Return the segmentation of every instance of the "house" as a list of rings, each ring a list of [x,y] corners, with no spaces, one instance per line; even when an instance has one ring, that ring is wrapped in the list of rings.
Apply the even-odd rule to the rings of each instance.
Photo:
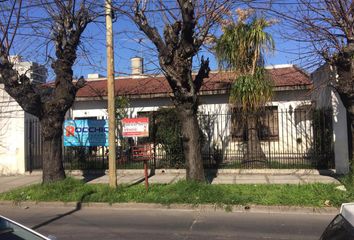
[[[33,144],[28,141],[28,136],[33,130],[29,129],[28,123],[34,118],[32,115],[25,113],[15,100],[7,94],[4,88],[4,84],[0,83],[0,175],[7,174],[11,174],[24,173],[29,167],[30,162],[26,161],[26,159],[28,144]],[[39,84],[44,83],[47,77],[47,71],[45,67],[37,63],[33,62],[22,61],[21,56],[13,56],[11,60],[13,63],[16,70],[21,74],[25,73],[32,82]]]
[[[314,84],[306,72],[294,65],[277,65],[266,67],[267,73],[274,83],[274,95],[272,100],[267,104],[266,109],[259,117],[258,131],[259,147],[268,164],[262,167],[280,168],[336,168],[337,172],[345,173],[348,162],[338,148],[337,130],[335,126],[332,133],[332,115],[322,115],[318,118],[314,111],[314,107],[319,99],[314,97]],[[247,119],[242,120],[236,108],[229,107],[229,92],[231,84],[235,76],[232,72],[210,72],[209,78],[205,79],[199,95],[200,104],[199,109],[199,117],[201,129],[203,133],[203,156],[207,166],[215,166],[227,168],[237,168],[241,167],[254,142],[249,141],[244,123]],[[170,98],[172,93],[163,75],[152,75],[144,74],[142,58],[134,58],[132,62],[132,74],[128,77],[117,77],[115,83],[117,95],[129,98],[128,117],[146,116],[163,108],[173,107]],[[17,135],[11,139],[3,138],[3,152],[0,159],[0,174],[9,173],[22,173],[30,169],[41,168],[33,165],[39,155],[32,148],[31,142],[21,142],[24,138],[28,139],[28,133],[35,135],[39,131],[33,131],[33,124],[28,132],[25,127],[26,115],[14,101],[9,101],[18,109],[16,118],[20,122],[15,125],[13,120],[9,121],[9,117],[2,110],[3,121],[8,120],[7,133],[14,130]],[[67,119],[107,119],[107,79],[97,74],[90,74],[87,79],[87,85],[78,91],[75,103],[66,115]],[[107,160],[103,151],[100,159],[95,157],[86,160],[99,161],[97,164],[104,169],[106,165],[100,163]],[[174,167],[163,162],[165,157],[157,157],[157,166]],[[160,145],[155,146],[158,153],[164,152]],[[77,166],[69,162],[65,165],[72,169]],[[2,91],[2,100],[9,97]],[[16,148],[8,144],[16,141]],[[90,168],[97,165],[89,163]]]
[[[320,131],[314,130],[310,112],[314,104],[312,96],[313,85],[308,74],[301,69],[294,65],[278,65],[266,67],[267,73],[274,83],[274,97],[267,105],[265,114],[261,118],[258,131],[262,150],[272,166],[277,168],[289,168],[334,167],[332,146],[320,146],[314,141],[315,137],[321,139]],[[209,78],[205,80],[200,92],[200,104],[199,108],[202,130],[206,138],[203,148],[203,155],[208,155],[210,162],[215,162],[217,152],[222,156],[222,163],[227,167],[238,167],[247,151],[246,139],[243,125],[236,111],[229,107],[229,92],[232,81],[235,77],[232,72],[210,72]],[[147,75],[142,72],[142,59],[132,59],[133,71],[131,77],[117,77],[115,83],[116,95],[128,97],[130,105],[128,111],[129,117],[145,116],[149,113],[156,111],[160,108],[173,107],[170,98],[172,93],[163,75]],[[87,85],[78,91],[76,101],[67,116],[72,119],[107,119],[107,87],[106,78],[92,75],[87,78]]]

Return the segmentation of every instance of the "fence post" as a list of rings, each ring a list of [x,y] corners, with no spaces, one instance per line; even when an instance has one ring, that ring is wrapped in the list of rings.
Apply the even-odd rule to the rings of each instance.
[[[155,172],[156,166],[156,133],[155,129],[156,131],[155,120],[155,111],[153,111],[152,114],[152,122],[151,120],[152,124],[152,131],[151,135],[152,133],[153,145],[153,166],[151,168],[151,172]]]

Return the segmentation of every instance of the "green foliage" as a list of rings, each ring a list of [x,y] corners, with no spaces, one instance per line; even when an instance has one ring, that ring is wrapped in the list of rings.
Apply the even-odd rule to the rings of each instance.
[[[127,140],[123,139],[122,134],[122,130],[123,128],[121,120],[124,118],[128,117],[128,108],[130,105],[129,100],[127,97],[123,96],[119,96],[115,98],[115,108],[116,106],[115,114],[116,122],[117,136],[120,141],[122,147],[124,148],[128,145]]]
[[[344,185],[346,189],[351,196],[352,202],[354,198],[354,172],[352,167],[350,173],[346,175],[339,178],[340,182]]]
[[[86,187],[83,181],[76,180],[72,178],[66,178],[65,180],[56,182],[55,183],[39,184],[34,185],[17,189],[1,195],[0,196],[2,200],[27,201],[61,201],[65,202],[72,201],[80,201],[91,189]]]
[[[216,54],[220,64],[227,68],[237,72],[238,76],[232,86],[230,94],[230,102],[234,104],[238,105],[249,112],[254,112],[259,110],[265,103],[271,99],[272,93],[272,85],[270,80],[265,74],[263,67],[263,55],[268,51],[274,51],[274,42],[270,34],[265,32],[265,28],[269,27],[270,23],[264,18],[257,18],[253,17],[247,21],[243,21],[233,22],[224,28],[224,34],[216,41]]]
[[[235,105],[237,105],[241,107],[249,112],[256,112],[266,104],[272,97],[273,89],[271,82],[265,75],[263,69],[257,69],[257,72],[253,75],[248,74],[239,76],[236,80],[232,85],[230,92],[230,102]]]
[[[220,66],[226,69],[232,69],[233,71],[237,71],[241,74],[249,73],[253,74],[256,70],[256,66],[263,63],[262,56],[267,52],[272,52],[275,48],[274,41],[271,35],[263,30],[270,26],[270,22],[263,18],[256,18],[254,17],[247,22],[243,21],[233,22],[223,28],[224,33],[221,36],[216,42],[215,52]]]
[[[115,98],[115,106],[116,108],[115,115],[117,122],[123,119],[124,118],[128,117],[128,108],[130,105],[129,100],[127,97],[123,96],[119,96]]]
[[[249,26],[241,22],[242,23],[236,24],[231,24],[224,28],[224,33],[216,42],[215,52],[219,63],[219,66],[225,69],[238,69],[242,72],[246,72],[252,62],[250,52],[247,47],[247,31],[249,31]]]
[[[170,163],[170,167],[174,167],[178,168],[183,166],[185,162],[184,160],[181,139],[180,135],[181,133],[181,124],[178,119],[177,110],[174,108],[161,108],[156,112],[154,112],[153,118],[154,122],[151,126],[152,137],[153,137],[156,144],[161,144],[162,149],[166,152],[166,156],[167,156]]]
[[[224,28],[224,34],[216,42],[216,55],[220,64],[233,71],[238,75],[231,87],[230,94],[230,103],[237,105],[238,109],[242,110],[244,120],[246,121],[248,139],[253,143],[247,145],[247,159],[257,159],[264,162],[266,157],[262,152],[256,131],[251,131],[256,128],[259,122],[259,110],[271,99],[272,93],[272,85],[269,79],[265,75],[263,67],[264,62],[263,57],[267,51],[274,51],[274,41],[270,34],[266,33],[264,29],[270,26],[270,22],[263,18],[252,17],[249,21],[240,17],[238,22],[232,22]],[[260,149],[260,152],[256,151],[253,149]]]
[[[167,205],[175,203],[196,205],[201,204],[213,204],[220,206],[257,204],[262,205],[284,205],[307,206],[321,207],[326,206],[325,202],[329,200],[330,204],[334,206],[339,206],[343,202],[349,202],[354,200],[352,188],[347,192],[345,192],[335,189],[336,185],[330,184],[279,185],[213,185],[194,182],[181,181],[174,184],[151,184],[148,193],[143,184],[131,186],[119,186],[118,189],[113,189],[105,184],[86,184],[82,181],[69,178],[63,181],[47,184],[39,184],[21,188],[5,193],[0,194],[0,200],[23,201],[58,201],[105,202],[109,203],[124,202],[156,203],[167,204]],[[350,182],[353,187],[352,178]]]
[[[318,157],[317,161],[320,168],[328,168],[330,164],[334,159],[333,140],[333,136],[332,119],[331,121],[332,114],[332,110],[328,109],[314,109],[312,113],[313,118],[312,121],[313,129],[314,133],[313,146],[311,146],[310,155],[316,156]]]

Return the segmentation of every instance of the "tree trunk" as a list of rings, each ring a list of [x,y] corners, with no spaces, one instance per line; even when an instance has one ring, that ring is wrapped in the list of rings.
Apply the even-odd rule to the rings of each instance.
[[[203,162],[201,154],[201,141],[199,127],[196,110],[188,104],[186,105],[180,105],[176,106],[177,108],[181,124],[183,148],[186,161],[186,179],[191,180],[203,182],[205,181]]]
[[[63,134],[62,126],[64,119],[63,117],[50,116],[50,114],[45,114],[46,117],[40,120],[41,126],[42,146],[43,175],[43,183],[46,183],[58,181],[65,179],[65,173],[62,160],[62,132]]]
[[[256,115],[252,113],[248,115],[247,124],[247,134],[248,138],[246,143],[247,149],[246,155],[244,157],[243,164],[248,167],[265,167],[266,163],[266,157],[261,147],[261,144],[258,135],[257,125],[258,121]]]

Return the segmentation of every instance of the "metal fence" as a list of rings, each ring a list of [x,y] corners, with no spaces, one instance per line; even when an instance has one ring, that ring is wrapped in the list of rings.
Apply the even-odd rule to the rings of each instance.
[[[256,114],[249,113],[245,114],[236,110],[226,114],[203,114],[199,115],[199,122],[201,130],[201,140],[203,161],[206,168],[312,168],[326,169],[334,167],[333,133],[332,126],[332,110],[326,110],[300,109],[293,110],[279,111],[275,108],[269,108],[266,110]],[[161,167],[184,168],[185,161],[183,155],[182,147],[174,147],[172,153],[163,150],[170,147],[155,142],[157,150],[156,160],[157,168]]]
[[[84,170],[103,170],[108,169],[108,147],[65,147],[64,150],[63,157],[64,169],[77,170],[77,169]],[[134,160],[132,154],[131,148],[123,149],[117,146],[116,153],[117,156],[116,161],[116,165],[118,169],[143,169],[143,162]],[[154,157],[149,162],[149,166],[155,166],[154,161]]]
[[[332,126],[332,110],[319,110],[297,109],[293,111],[278,111],[274,108],[270,108],[265,111],[255,114],[245,114],[236,110],[226,114],[203,114],[199,115],[202,155],[205,168],[314,168],[325,169],[334,167],[333,135]],[[150,138],[144,139],[127,139],[118,141],[120,146],[117,146],[117,169],[143,169],[143,163],[134,161],[131,152],[132,145],[141,144],[151,144],[154,150],[153,159],[148,164],[156,169],[163,168],[185,168],[185,161],[182,148],[181,135],[179,125],[174,117],[172,122],[164,126],[165,133],[161,133],[158,127],[161,121],[156,121],[156,116],[152,115],[150,125]],[[65,169],[108,169],[107,147],[63,147],[63,160]],[[40,144],[33,144],[34,139],[38,139],[37,135],[27,135],[29,139],[26,150],[27,163],[35,167],[38,161],[29,160],[35,158],[40,160]],[[26,123],[26,128],[33,129],[34,122]]]
[[[237,111],[227,114],[217,114],[200,115],[201,128],[204,134],[203,151],[204,163],[206,167],[215,168],[330,168],[334,167],[333,135],[331,117],[333,112],[329,110],[316,110],[298,109],[294,111],[279,111],[275,108],[271,108],[257,114],[249,113],[245,114]]]
[[[25,163],[26,171],[30,171],[40,169],[42,168],[42,143],[40,133],[40,125],[38,120],[33,118],[34,119],[26,119],[25,122],[25,132],[24,130],[25,136]]]

